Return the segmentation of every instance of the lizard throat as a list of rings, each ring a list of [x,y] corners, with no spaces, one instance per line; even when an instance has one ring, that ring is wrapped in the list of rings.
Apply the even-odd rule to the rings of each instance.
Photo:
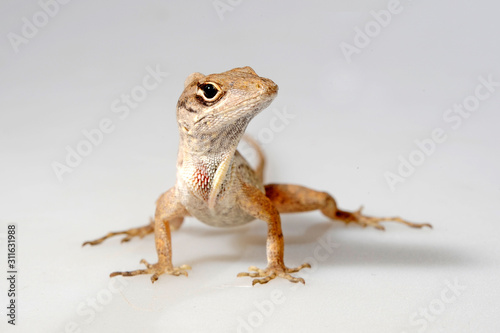
[[[197,135],[187,135],[185,132],[180,134],[181,140],[180,144],[183,163],[182,169],[182,173],[184,180],[193,194],[207,203],[208,209],[214,209],[217,200],[223,196],[225,191],[225,183],[228,178],[234,155],[238,144],[250,119],[247,117],[242,117],[229,126],[227,126],[217,132],[200,133]]]
[[[187,180],[192,190],[200,196],[203,200],[207,201],[210,192],[213,179],[215,172],[215,170],[208,165],[203,164],[195,165],[194,169],[190,173]]]
[[[217,199],[222,197],[225,192],[224,182],[231,165],[232,155],[227,156],[229,157],[222,157],[207,161],[188,162],[184,167],[183,177],[191,191],[199,198],[206,202],[209,208],[213,210]]]

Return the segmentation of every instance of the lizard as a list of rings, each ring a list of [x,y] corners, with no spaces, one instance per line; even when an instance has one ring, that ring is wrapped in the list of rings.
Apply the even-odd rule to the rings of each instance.
[[[267,223],[267,238],[266,242],[267,268],[261,269],[251,265],[247,272],[238,273],[237,277],[252,277],[252,284],[264,284],[277,277],[296,283],[305,283],[304,279],[292,274],[311,266],[305,263],[297,267],[286,267],[284,260],[284,244],[280,214],[318,210],[330,219],[385,230],[382,221],[394,221],[414,228],[433,227],[427,223],[413,223],[398,217],[374,217],[363,215],[361,210],[350,212],[339,209],[334,198],[328,193],[293,184],[263,184],[264,155],[255,140],[245,137],[258,153],[259,163],[254,169],[236,149],[250,121],[270,104],[277,95],[279,87],[271,80],[260,76],[250,67],[239,67],[222,73],[206,75],[195,73],[188,76],[184,84],[184,89],[177,103],[176,114],[180,138],[178,152],[176,182],[174,186],[160,196],[156,203],[156,212],[148,225],[119,232],[111,232],[103,237],[83,244],[96,245],[113,236],[124,235],[123,243],[135,237],[143,237],[153,232],[158,259],[153,265],[142,259],[145,268],[131,271],[112,272],[110,276],[133,276],[150,273],[153,284],[161,274],[188,275],[189,265],[173,266],[172,259],[171,230],[179,229],[185,217],[191,216],[213,227],[227,227],[243,225],[254,220],[261,220]]]

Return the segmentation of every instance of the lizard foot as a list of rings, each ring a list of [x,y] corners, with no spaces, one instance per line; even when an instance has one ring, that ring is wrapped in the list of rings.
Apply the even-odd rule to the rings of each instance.
[[[283,278],[288,280],[294,283],[300,282],[305,284],[304,278],[298,278],[291,275],[288,273],[294,273],[299,271],[304,268],[312,268],[307,262],[298,267],[294,268],[288,268],[282,264],[280,265],[271,265],[264,269],[260,269],[254,266],[250,266],[248,270],[252,272],[243,272],[238,274],[237,277],[246,277],[244,276],[253,277],[261,277],[252,281],[252,285],[258,284],[264,284],[277,277]]]
[[[362,205],[357,211],[353,213],[339,210],[336,213],[336,218],[341,220],[346,223],[356,223],[364,227],[371,226],[379,230],[385,230],[384,226],[379,223],[385,221],[391,221],[398,222],[413,228],[418,228],[427,227],[432,228],[432,225],[428,223],[413,223],[405,220],[399,217],[376,217],[366,216],[362,214]]]
[[[150,224],[140,227],[118,232],[111,232],[104,236],[98,239],[91,241],[84,242],[81,246],[90,245],[97,245],[101,243],[105,240],[111,237],[119,235],[126,235],[121,241],[122,243],[130,241],[134,237],[138,237],[142,239],[145,236],[154,232],[154,220],[151,220]]]
[[[152,283],[158,280],[159,276],[166,273],[172,275],[177,276],[181,275],[188,276],[187,270],[192,268],[188,265],[183,265],[179,267],[174,267],[170,264],[165,263],[161,263],[149,264],[144,258],[139,262],[146,265],[146,269],[142,269],[133,271],[117,272],[110,273],[110,277],[119,276],[117,275],[126,276],[132,276],[144,274],[152,274],[151,279]]]

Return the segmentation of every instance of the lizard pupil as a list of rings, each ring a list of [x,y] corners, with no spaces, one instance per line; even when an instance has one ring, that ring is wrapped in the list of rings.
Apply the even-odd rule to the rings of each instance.
[[[211,99],[215,97],[218,91],[216,87],[212,84],[205,84],[202,89],[205,97],[208,99]]]

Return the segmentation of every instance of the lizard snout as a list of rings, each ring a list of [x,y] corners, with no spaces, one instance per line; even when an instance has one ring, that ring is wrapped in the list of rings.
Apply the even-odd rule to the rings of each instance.
[[[278,91],[278,85],[271,80],[269,79],[263,78],[264,87],[266,94],[271,95],[276,95]]]

